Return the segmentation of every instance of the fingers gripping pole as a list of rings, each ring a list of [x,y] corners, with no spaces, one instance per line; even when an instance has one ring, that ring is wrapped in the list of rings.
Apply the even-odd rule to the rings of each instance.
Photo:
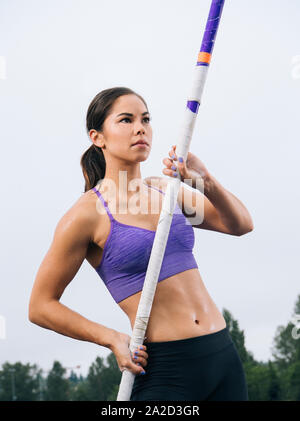
[[[170,228],[181,182],[179,178],[170,178],[164,198],[159,220],[151,252],[144,283],[139,303],[132,335],[129,348],[132,353],[137,346],[144,344],[143,343],[149,319],[157,283],[159,276],[167,242]],[[210,9],[200,51],[199,51],[192,84],[189,94],[184,116],[184,120],[176,152],[177,156],[181,156],[186,159],[189,149],[195,123],[207,75],[216,36],[225,0],[213,0]],[[131,371],[124,369],[122,376],[117,397],[117,401],[126,401],[130,400],[135,376]]]

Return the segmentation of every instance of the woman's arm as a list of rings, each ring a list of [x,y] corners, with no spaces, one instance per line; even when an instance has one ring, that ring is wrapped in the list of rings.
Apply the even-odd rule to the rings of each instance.
[[[90,209],[78,211],[72,209],[62,217],[57,226],[52,243],[38,271],[31,294],[29,306],[29,320],[33,323],[61,334],[80,340],[91,342],[108,348],[114,353],[120,370],[129,369],[134,375],[141,374],[147,364],[148,355],[146,351],[146,346],[142,345],[137,351],[138,355],[136,361],[129,347],[131,337],[126,334],[89,320],[59,302],[66,287],[73,279],[86,256],[88,245],[93,237],[92,233],[96,222],[93,222],[93,213]]]
[[[179,206],[182,212],[194,228],[210,230],[236,236],[241,236],[253,230],[253,224],[250,214],[241,201],[223,187],[215,179],[215,184],[212,184],[210,191],[205,190],[205,196],[202,192],[203,188],[200,187],[199,190],[187,188],[185,184],[181,182],[177,200]],[[170,178],[153,176],[145,178],[145,182],[149,185],[159,188],[165,193]],[[202,183],[197,183],[201,186]]]
[[[87,319],[81,315],[62,304],[59,301],[66,287],[72,280],[78,271],[83,261],[86,256],[87,248],[91,239],[93,222],[91,219],[91,213],[86,210],[79,211],[72,208],[62,218],[57,225],[51,246],[40,266],[35,279],[29,303],[29,320],[33,323],[45,328],[53,330],[61,334],[80,340],[92,342],[110,349],[118,332],[105,326]]]
[[[189,219],[193,227],[197,228],[206,229],[233,235],[240,236],[245,234],[253,230],[253,221],[248,211],[241,201],[221,185],[209,172],[201,160],[195,155],[189,152],[186,161],[179,157],[177,162],[177,156],[175,150],[177,145],[173,145],[169,153],[170,158],[164,158],[163,163],[167,166],[162,172],[167,175],[172,176],[177,165],[182,183],[178,196],[183,214]],[[191,192],[184,185],[186,183],[195,189]],[[168,179],[161,178],[161,183],[166,186]]]
[[[247,209],[241,201],[229,191],[222,186],[211,174],[204,190],[205,197],[206,202],[205,211],[209,216],[204,222],[204,226],[199,225],[199,228],[212,229],[216,224],[223,225],[228,231],[228,233],[239,236],[243,235],[253,230],[253,222],[250,214]]]

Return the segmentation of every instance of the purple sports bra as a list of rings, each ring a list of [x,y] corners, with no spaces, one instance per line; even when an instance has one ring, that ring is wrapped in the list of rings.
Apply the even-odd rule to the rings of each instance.
[[[104,247],[101,262],[95,269],[103,281],[115,301],[118,303],[128,297],[142,290],[144,282],[156,231],[146,229],[121,223],[114,219],[107,205],[100,192],[94,186],[93,190],[101,200],[107,212],[111,222],[110,231]],[[178,273],[194,268],[199,268],[193,254],[193,249],[195,240],[193,228],[176,202],[169,234],[158,280],[158,282]],[[150,186],[164,194],[162,191]]]

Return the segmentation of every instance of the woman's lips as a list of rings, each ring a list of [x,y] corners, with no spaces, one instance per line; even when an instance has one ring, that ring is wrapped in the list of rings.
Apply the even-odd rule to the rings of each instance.
[[[149,146],[146,144],[139,143],[132,146],[135,147],[144,147],[144,148]]]

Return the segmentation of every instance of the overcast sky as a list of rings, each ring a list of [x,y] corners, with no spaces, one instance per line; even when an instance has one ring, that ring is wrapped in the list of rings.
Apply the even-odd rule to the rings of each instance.
[[[84,192],[84,181],[79,161],[82,154],[91,144],[85,132],[85,116],[90,101],[101,90],[115,86],[126,86],[135,90],[145,98],[152,116],[153,144],[149,159],[141,164],[142,176],[164,176],[162,160],[167,156],[171,145],[176,144],[210,5],[210,0],[127,0],[50,0],[2,0],[0,4],[0,56],[1,216],[1,267],[0,314],[5,319],[6,336],[0,340],[0,366],[5,362],[35,363],[48,371],[56,358],[66,367],[80,366],[84,376],[97,355],[106,357],[111,351],[97,345],[72,339],[30,323],[28,319],[28,303],[36,273],[51,243],[55,227],[62,216]],[[290,321],[299,289],[299,231],[300,195],[299,190],[300,28],[300,0],[227,0],[224,10],[190,148],[204,163],[217,180],[245,204],[254,221],[254,230],[241,238],[196,228],[194,253],[204,284],[220,311],[228,308],[244,331],[247,349],[260,361],[272,360],[271,349],[276,328]],[[131,335],[131,328],[128,318],[114,301],[94,269],[85,260],[74,279],[64,292],[61,302],[91,320]]]

